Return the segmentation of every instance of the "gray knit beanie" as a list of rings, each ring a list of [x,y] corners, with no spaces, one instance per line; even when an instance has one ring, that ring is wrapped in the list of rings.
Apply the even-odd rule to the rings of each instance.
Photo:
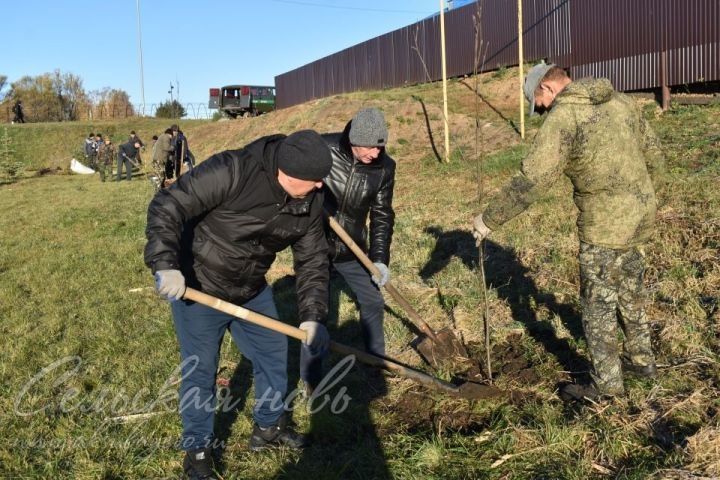
[[[359,111],[352,120],[349,135],[349,140],[352,145],[367,147],[382,147],[386,145],[388,136],[387,126],[382,112],[375,108],[367,108]]]

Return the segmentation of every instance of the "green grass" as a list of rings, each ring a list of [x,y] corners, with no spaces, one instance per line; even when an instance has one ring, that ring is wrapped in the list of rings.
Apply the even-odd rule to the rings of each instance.
[[[131,130],[135,130],[140,137],[147,145],[151,145],[152,136],[161,133],[176,121],[168,119],[142,118],[129,118],[116,121],[107,120],[92,122],[88,121],[13,125],[7,128],[16,152],[16,159],[25,165],[26,169],[33,171],[42,168],[57,168],[68,169],[70,157],[83,161],[84,156],[83,143],[89,133],[102,133],[104,137],[109,135],[114,143],[118,145],[127,141]],[[208,120],[180,120],[180,124],[183,129],[194,126],[208,124]]]
[[[712,464],[701,464],[685,446],[718,430],[718,306],[720,274],[717,267],[719,194],[716,161],[719,108],[681,107],[657,117],[648,106],[647,112],[665,144],[670,174],[660,196],[658,232],[648,248],[648,276],[653,302],[649,310],[660,364],[678,366],[663,370],[657,382],[627,380],[628,397],[611,404],[577,410],[565,407],[556,395],[556,387],[586,354],[586,344],[578,332],[577,272],[575,214],[569,182],[560,180],[543,200],[489,238],[485,249],[492,343],[506,349],[509,337],[538,377],[529,382],[503,372],[499,352],[493,354],[498,387],[523,393],[523,399],[470,402],[451,399],[390,376],[379,377],[368,368],[357,367],[342,381],[352,399],[348,410],[337,416],[326,410],[312,416],[300,407],[293,414],[299,430],[312,433],[317,443],[303,454],[284,451],[253,454],[245,446],[252,427],[248,365],[227,338],[222,348],[221,373],[246,400],[237,413],[224,416],[219,426],[227,444],[222,475],[227,479],[264,478],[530,479],[651,478],[664,469],[684,469],[713,476]],[[181,473],[181,455],[173,447],[181,432],[174,386],[162,387],[173,375],[179,356],[168,305],[152,293],[153,279],[142,261],[146,207],[153,193],[147,180],[102,184],[94,177],[47,174],[0,187],[0,334],[5,341],[0,363],[0,478],[177,478]],[[450,164],[438,162],[425,143],[396,141],[398,169],[394,203],[397,215],[390,268],[395,282],[433,327],[454,324],[473,352],[482,353],[482,287],[477,266],[478,252],[469,231],[473,217],[516,169],[529,145],[510,141],[482,154],[482,185],[478,185],[478,164],[471,136],[458,136]],[[165,121],[144,120],[133,123],[22,125],[9,128],[21,159],[31,168],[57,165],[91,129],[114,133],[119,139],[134,127],[146,141]],[[347,290],[335,281],[331,298],[333,338],[360,347],[357,311]],[[415,337],[399,322],[400,310],[392,301],[385,320],[389,354],[409,364],[423,366],[408,344]],[[292,257],[284,251],[269,276],[283,320],[295,324],[295,297],[287,277]],[[211,137],[205,123],[187,125],[206,135],[200,150],[237,141],[222,131]],[[162,413],[144,420],[116,424],[108,418],[148,410]],[[313,114],[302,111],[277,121],[305,128]],[[292,386],[297,382],[297,345],[292,341],[289,372]],[[373,94],[378,98],[407,99],[409,94],[398,89]],[[36,383],[27,383],[50,364],[57,367]],[[409,90],[435,96],[427,85]]]

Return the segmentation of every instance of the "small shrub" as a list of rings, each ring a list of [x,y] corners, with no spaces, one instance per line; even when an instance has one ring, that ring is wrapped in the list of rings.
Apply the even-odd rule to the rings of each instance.
[[[7,127],[5,127],[0,138],[0,177],[1,177],[11,182],[15,181],[24,168],[24,164],[15,158],[15,151],[12,144],[12,140],[9,135]]]
[[[509,73],[507,67],[503,66],[500,66],[492,75],[493,79],[500,80],[501,80],[507,77],[508,73]]]

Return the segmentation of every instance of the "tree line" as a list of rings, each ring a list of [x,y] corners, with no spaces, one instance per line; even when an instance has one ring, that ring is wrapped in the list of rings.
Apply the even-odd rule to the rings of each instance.
[[[121,89],[106,87],[99,90],[85,91],[81,77],[72,73],[63,73],[59,70],[35,76],[24,76],[14,82],[8,84],[7,76],[0,74],[0,118],[8,122],[12,117],[11,110],[16,101],[21,100],[27,121],[34,122],[47,122],[89,120],[107,118],[120,118],[136,116],[137,112],[130,101],[129,93]],[[179,103],[167,101],[167,105],[161,103],[156,112],[156,116],[164,118],[181,118],[186,114],[185,110]]]

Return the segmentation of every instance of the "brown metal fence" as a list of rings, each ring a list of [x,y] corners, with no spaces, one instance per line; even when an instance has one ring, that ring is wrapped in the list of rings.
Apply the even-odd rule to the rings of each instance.
[[[593,76],[610,78],[617,89],[625,91],[660,87],[662,67],[670,85],[720,80],[720,0],[523,0],[525,61],[543,58],[569,68],[574,77]],[[436,16],[367,41],[275,77],[278,109],[313,99],[351,91],[387,88],[441,79],[439,17]],[[482,66],[484,71],[517,64],[517,4],[511,0],[480,0],[481,36],[484,45]],[[449,76],[460,76],[474,71],[475,57],[474,51],[476,4],[471,4],[448,12],[446,16],[447,70]]]

